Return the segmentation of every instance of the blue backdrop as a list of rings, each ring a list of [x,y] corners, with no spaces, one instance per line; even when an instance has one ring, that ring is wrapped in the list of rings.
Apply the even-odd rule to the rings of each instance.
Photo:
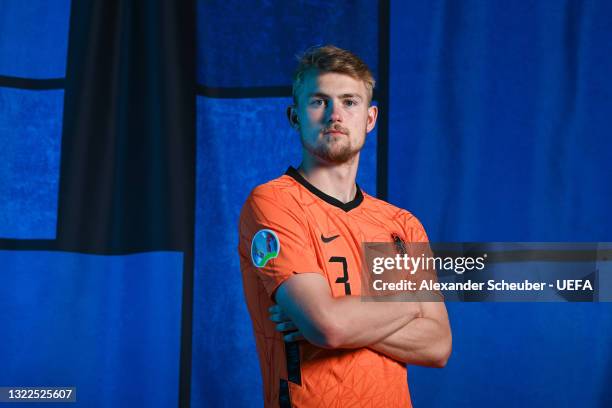
[[[386,178],[389,202],[408,209],[421,219],[432,241],[612,241],[612,222],[605,211],[612,206],[609,119],[612,109],[612,56],[606,50],[612,38],[609,28],[612,6],[604,1],[445,1],[392,1],[387,17],[374,2],[300,2],[300,6],[287,7],[274,1],[261,8],[246,2],[198,2],[198,83],[205,88],[240,87],[245,97],[235,91],[230,100],[198,96],[198,153],[194,335],[192,405],[198,407],[261,406],[261,381],[248,314],[244,305],[236,251],[238,210],[251,188],[281,174],[288,164],[299,164],[299,141],[284,120],[284,110],[290,99],[251,98],[267,86],[289,85],[296,53],[313,44],[333,43],[359,53],[379,75],[382,58],[388,58],[388,94],[379,88],[380,106],[388,112]],[[612,402],[611,340],[612,306],[608,304],[448,304],[455,349],[445,370],[409,367],[409,384],[416,407],[609,406]],[[376,181],[375,165],[361,167],[360,177],[370,182]],[[388,43],[379,40],[383,30],[388,30]]]

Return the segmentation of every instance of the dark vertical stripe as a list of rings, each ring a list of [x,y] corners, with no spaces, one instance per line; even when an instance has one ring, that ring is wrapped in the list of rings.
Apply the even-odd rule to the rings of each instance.
[[[284,342],[285,349],[287,374],[289,380],[280,379],[279,390],[279,406],[282,408],[289,408],[292,406],[288,383],[291,382],[297,385],[301,385],[300,349],[299,342]]]
[[[378,33],[378,73],[377,84],[379,99],[378,98],[379,114],[377,126],[377,172],[376,176],[377,186],[377,197],[384,200],[388,199],[388,140],[389,126],[388,122],[389,112],[389,71],[390,23],[390,4],[389,0],[379,0]]]
[[[282,408],[291,408],[291,402],[289,390],[288,381],[286,380],[280,379],[279,390],[279,407]]]
[[[182,114],[188,122],[186,132],[188,142],[181,146],[188,163],[187,167],[188,173],[184,180],[175,178],[172,182],[181,183],[187,183],[186,203],[185,225],[188,230],[186,233],[187,239],[185,250],[185,261],[183,279],[182,315],[181,334],[180,364],[179,385],[179,407],[189,408],[191,403],[192,366],[193,308],[194,259],[195,249],[196,163],[196,67],[197,9],[195,0],[166,3],[168,8],[173,8],[176,13],[169,16],[173,23],[183,27],[177,33],[179,37],[176,42],[181,45],[177,54],[178,64],[184,64],[181,74],[184,78],[181,84],[183,88],[183,96],[187,102],[187,106],[179,106],[178,109],[187,109]],[[175,112],[175,118],[181,118],[181,112]],[[171,60],[171,64],[177,63]]]
[[[191,399],[191,384],[192,362],[192,339],[193,317],[193,292],[194,270],[194,260],[193,251],[189,252],[185,252],[183,275],[183,282],[181,328],[180,363],[179,382],[179,407],[190,407]]]
[[[301,376],[300,357],[300,353],[299,342],[285,342],[286,363],[287,367],[288,376],[288,380],[293,383],[297,385],[301,385]]]

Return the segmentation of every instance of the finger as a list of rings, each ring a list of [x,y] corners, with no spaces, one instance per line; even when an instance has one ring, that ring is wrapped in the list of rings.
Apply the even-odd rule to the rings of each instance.
[[[282,313],[282,308],[278,305],[274,305],[268,308],[268,312],[271,314]]]
[[[305,339],[301,332],[297,331],[287,334],[283,337],[284,341],[291,342],[293,342],[301,340],[305,340]]]
[[[282,332],[292,330],[298,330],[297,326],[292,322],[290,321],[286,322],[282,322],[276,325],[276,330]]]
[[[271,314],[269,317],[269,319],[276,323],[289,322],[292,320],[287,316],[283,314]]]
[[[269,319],[273,321],[276,322],[290,321],[291,320],[289,316],[282,311],[277,309],[270,313]]]
[[[283,310],[280,306],[276,305],[275,305],[268,308],[268,313],[272,315],[273,314],[279,314],[283,315],[285,314]]]

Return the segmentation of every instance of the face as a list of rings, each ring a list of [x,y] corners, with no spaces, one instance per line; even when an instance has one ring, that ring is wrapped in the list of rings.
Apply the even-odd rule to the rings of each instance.
[[[289,108],[288,113],[293,126],[299,130],[301,137],[302,144],[307,154],[311,155],[316,161],[328,164],[340,164],[349,162],[355,158],[365,143],[366,134],[374,128],[377,115],[377,107],[369,106],[366,87],[364,82],[344,74],[334,73],[327,73],[319,74],[315,71],[311,71],[305,77],[298,96],[297,106]]]

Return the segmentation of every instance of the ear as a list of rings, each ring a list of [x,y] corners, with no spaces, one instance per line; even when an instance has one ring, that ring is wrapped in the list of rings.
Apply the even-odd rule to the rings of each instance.
[[[286,114],[292,128],[297,129],[299,128],[299,120],[297,112],[297,109],[293,106],[289,106],[287,109]]]
[[[374,129],[376,122],[378,114],[378,107],[376,106],[371,106],[367,108],[369,109],[368,110],[366,128],[366,132],[368,133],[372,130]]]

